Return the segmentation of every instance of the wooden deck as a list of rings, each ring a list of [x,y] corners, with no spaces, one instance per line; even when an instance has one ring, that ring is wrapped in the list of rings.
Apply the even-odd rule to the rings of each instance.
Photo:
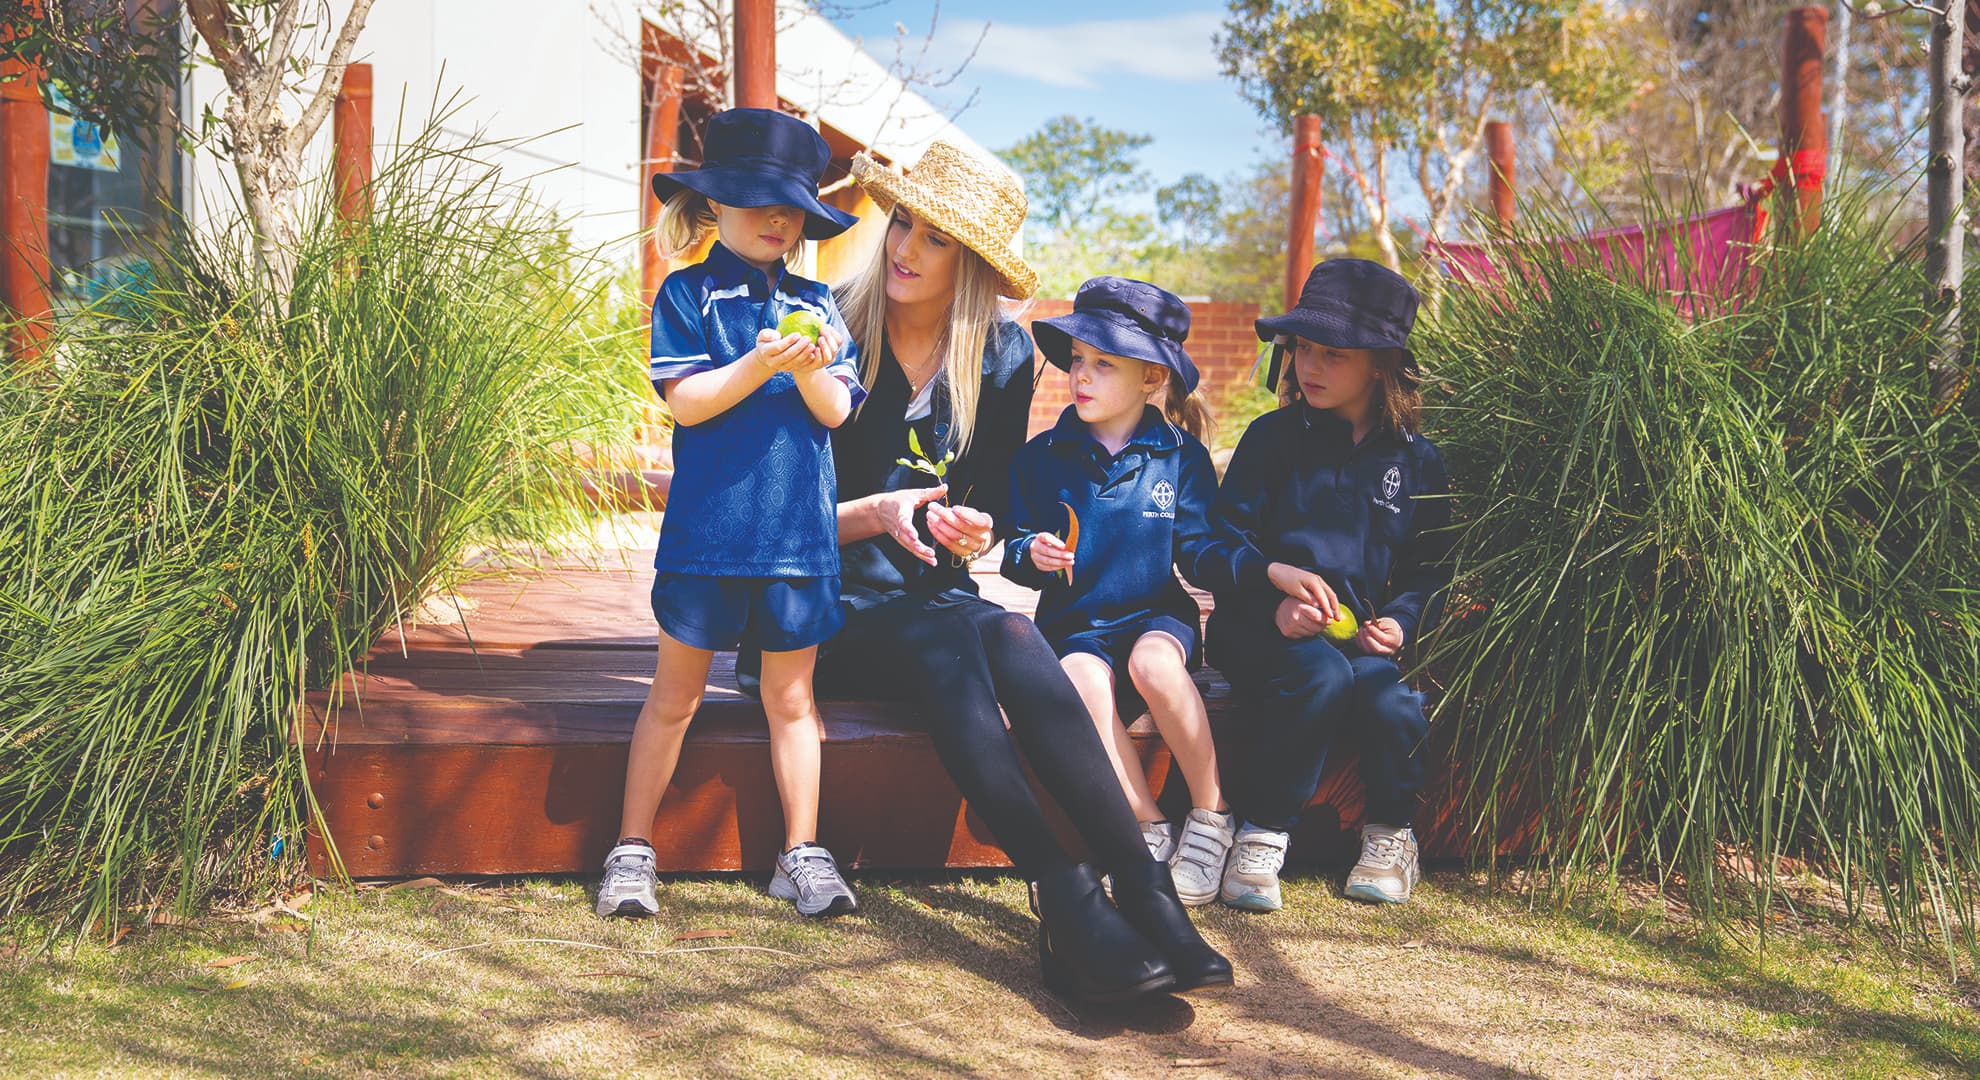
[[[347,872],[359,876],[590,872],[616,838],[628,740],[653,672],[654,625],[647,598],[651,550],[607,554],[613,569],[564,564],[468,586],[460,594],[463,615],[384,636],[364,663],[328,691],[310,695],[301,727],[312,787]],[[820,839],[846,865],[865,868],[987,867],[1007,864],[982,825],[966,809],[907,703],[825,700]],[[783,836],[762,711],[735,688],[732,654],[721,654],[652,833],[662,870],[760,870],[770,867]],[[1338,757],[1295,839],[1295,857],[1334,858],[1354,850],[1361,795],[1349,755]],[[1035,595],[998,579],[988,558],[977,574],[987,598],[1027,611]],[[1170,762],[1145,717],[1135,728],[1146,767],[1158,790]],[[1423,830],[1427,847],[1455,851],[1462,836],[1441,818]],[[1214,720],[1230,710],[1227,687],[1208,671],[1200,677]],[[312,833],[308,850],[314,872],[332,872],[329,842]]]

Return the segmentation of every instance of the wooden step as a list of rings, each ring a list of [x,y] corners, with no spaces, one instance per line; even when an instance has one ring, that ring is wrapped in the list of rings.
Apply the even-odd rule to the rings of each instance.
[[[347,872],[356,877],[583,872],[594,870],[617,836],[628,741],[653,673],[650,551],[626,551],[605,568],[562,565],[480,581],[459,592],[464,617],[388,632],[360,667],[307,701],[299,728],[312,787],[330,834],[308,838],[312,870],[332,872],[331,840]],[[848,867],[898,869],[1008,866],[988,832],[968,810],[941,765],[912,705],[901,701],[823,700],[820,840]],[[651,837],[665,871],[765,870],[782,844],[782,819],[767,752],[767,731],[761,707],[735,689],[733,654],[719,654]],[[1355,850],[1361,797],[1350,756],[1335,760],[1294,840],[1295,858],[1335,859]],[[1132,729],[1152,785],[1160,792],[1169,771],[1169,757],[1145,716]],[[995,577],[993,554],[977,577],[987,598],[1027,611],[1036,595]],[[1440,810],[1418,829],[1432,851],[1459,851],[1463,832]],[[1215,724],[1231,710],[1228,687],[1211,671],[1198,677]],[[1057,824],[1072,844],[1077,838],[1061,817]]]

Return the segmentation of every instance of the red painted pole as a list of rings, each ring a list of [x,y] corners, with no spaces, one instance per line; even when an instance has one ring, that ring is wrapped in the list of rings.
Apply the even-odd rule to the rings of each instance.
[[[48,198],[51,149],[49,115],[41,99],[39,65],[29,61],[10,59],[0,62],[0,124],[0,304],[4,304],[6,317],[13,322],[7,348],[16,361],[31,362],[37,359],[52,322],[51,268],[48,221]]]
[[[734,43],[733,54],[735,105],[739,107],[776,108],[778,104],[775,50],[775,0],[734,0]]]
[[[1321,201],[1320,185],[1323,165],[1321,150],[1321,128],[1319,116],[1303,115],[1296,118],[1292,167],[1291,198],[1285,283],[1285,302],[1288,309],[1296,304],[1302,287],[1314,263],[1314,237]]]
[[[1827,131],[1822,116],[1824,54],[1829,11],[1822,7],[1796,7],[1787,13],[1784,20],[1783,72],[1780,116],[1781,128],[1781,154],[1793,170],[1799,213],[1799,235],[1806,236],[1813,232],[1820,222],[1821,178],[1826,167]],[[1818,168],[1806,163],[1812,158],[1823,163]]]
[[[373,123],[372,119],[373,77],[372,64],[352,63],[346,67],[341,88],[335,102],[333,114],[333,182],[338,195],[338,214],[345,220],[361,220],[368,215],[373,165]]]
[[[651,177],[655,174],[674,170],[678,147],[680,114],[685,73],[679,66],[663,63],[654,69],[649,91],[649,100],[645,102],[646,128],[640,201],[642,238],[640,247],[642,304],[650,307],[668,270],[667,261],[660,250],[656,229],[662,204],[653,194]]]
[[[1489,121],[1486,126],[1485,134],[1491,174],[1489,187],[1490,199],[1496,224],[1502,230],[1512,227],[1516,216],[1515,149],[1510,124],[1503,121]]]

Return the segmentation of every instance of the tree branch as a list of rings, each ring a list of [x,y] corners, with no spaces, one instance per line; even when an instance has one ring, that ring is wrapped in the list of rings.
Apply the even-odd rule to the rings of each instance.
[[[265,99],[273,99],[283,91],[287,72],[287,58],[291,55],[296,27],[299,0],[281,0],[272,19],[268,45],[263,55],[269,60],[259,73],[259,92]]]
[[[342,87],[344,71],[358,36],[361,32],[373,0],[354,0],[329,57],[322,78],[315,95],[288,135],[288,147],[291,153],[300,155],[329,113]]]

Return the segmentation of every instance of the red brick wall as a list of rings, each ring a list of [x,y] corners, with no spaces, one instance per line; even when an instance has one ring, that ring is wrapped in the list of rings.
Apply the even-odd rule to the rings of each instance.
[[[1206,395],[1214,408],[1228,387],[1249,378],[1259,348],[1253,325],[1260,312],[1254,303],[1227,301],[1191,302],[1192,326],[1185,348],[1198,367],[1201,375],[1198,393]],[[1030,420],[1030,434],[1036,434],[1050,427],[1070,402],[1066,373],[1048,365],[1041,354],[1037,362],[1044,371],[1033,401]],[[1028,328],[1031,320],[1059,316],[1072,310],[1070,299],[1042,299],[1032,302],[1023,319]]]

